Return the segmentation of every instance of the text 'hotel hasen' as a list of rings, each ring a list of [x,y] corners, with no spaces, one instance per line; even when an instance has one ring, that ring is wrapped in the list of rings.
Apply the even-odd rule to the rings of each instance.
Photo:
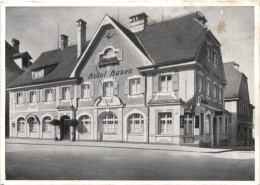
[[[51,51],[43,52],[27,71],[9,85],[10,97],[10,137],[45,138],[74,139],[81,140],[156,143],[165,143],[185,145],[208,146],[222,146],[228,144],[228,134],[230,119],[230,113],[224,110],[223,92],[227,83],[225,75],[221,52],[221,45],[212,33],[205,25],[207,21],[204,15],[199,11],[181,16],[152,24],[148,22],[148,16],[144,13],[129,17],[130,23],[130,30],[108,15],[105,15],[93,38],[87,41],[87,23],[80,18],[77,22],[78,41],[76,45],[68,46],[68,36],[61,34],[61,48]],[[59,127],[51,125],[52,120],[58,120]],[[72,119],[75,124],[70,124]]]

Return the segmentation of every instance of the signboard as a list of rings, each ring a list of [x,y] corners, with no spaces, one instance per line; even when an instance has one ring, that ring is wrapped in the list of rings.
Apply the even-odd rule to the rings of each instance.
[[[180,115],[180,128],[184,128],[184,115]]]
[[[195,115],[195,128],[199,128],[199,116],[197,115]]]

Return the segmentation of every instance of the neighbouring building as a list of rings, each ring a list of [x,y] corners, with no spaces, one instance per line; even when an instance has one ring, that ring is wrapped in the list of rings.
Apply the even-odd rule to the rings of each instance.
[[[239,71],[239,65],[235,62],[227,62],[229,63],[224,63],[224,67],[227,81],[226,89],[224,93],[225,108],[230,112],[231,116],[230,134],[229,137],[231,145],[240,146],[246,145],[250,145],[254,144],[253,135],[253,114],[254,106],[250,102],[247,78],[245,74]]]
[[[28,68],[29,68],[32,63],[31,64],[30,59],[32,59],[28,52],[19,53],[19,47],[20,43],[19,40],[13,38],[12,41],[12,45],[10,45],[6,40],[5,43],[5,48],[6,74],[6,85],[10,84],[13,81],[19,76]],[[5,120],[6,118],[5,133],[6,137],[10,136],[9,135],[9,93],[10,92],[6,91],[6,102],[5,100],[6,105]]]
[[[224,121],[230,114],[224,108],[223,92],[226,82],[221,52],[221,45],[205,24],[207,20],[201,12],[196,12],[150,24],[145,13],[129,16],[130,30],[106,14],[91,40],[86,41],[87,29],[87,23],[80,18],[77,22],[78,41],[76,45],[68,46],[68,36],[61,34],[61,48],[42,53],[29,69],[7,87],[10,93],[10,115],[11,121],[10,133],[11,137],[44,138],[53,138],[58,135],[62,139],[71,139],[74,133],[78,141],[82,140],[157,143],[166,143],[184,145],[207,146],[215,146],[228,145],[228,123]],[[70,119],[77,119],[79,123],[75,130],[67,124]],[[62,123],[60,128],[56,128],[49,123],[54,119],[58,119]]]

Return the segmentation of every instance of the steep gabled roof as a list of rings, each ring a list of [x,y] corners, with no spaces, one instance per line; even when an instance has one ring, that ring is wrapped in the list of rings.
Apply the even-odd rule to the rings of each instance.
[[[59,49],[54,50],[45,52],[42,53],[32,65],[30,68],[17,79],[8,85],[8,88],[20,86],[23,86],[36,84],[48,82],[61,80],[68,79],[72,71],[76,65],[79,59],[79,57],[77,57],[77,45],[74,45],[66,47],[63,50]],[[44,68],[48,70],[51,66],[52,70],[42,78],[34,79],[32,79],[32,71]],[[88,40],[87,45],[89,42]]]
[[[6,64],[6,68],[12,69],[18,71],[22,73],[24,71],[14,62],[16,61],[14,61],[12,56],[15,54],[19,54],[19,51],[18,51],[14,48],[6,41],[5,44],[5,56]]]
[[[242,73],[235,68],[234,66],[234,62],[227,62],[229,63],[224,63],[224,69],[225,71],[227,84],[224,93],[224,98],[228,98],[239,97],[239,91],[242,78]]]
[[[178,61],[188,59],[194,59],[201,44],[204,38],[207,33],[206,27],[197,20],[196,19],[197,12],[195,12],[190,14],[155,24],[151,25],[147,25],[144,30],[136,33],[135,34],[139,39],[144,47],[156,64]]]

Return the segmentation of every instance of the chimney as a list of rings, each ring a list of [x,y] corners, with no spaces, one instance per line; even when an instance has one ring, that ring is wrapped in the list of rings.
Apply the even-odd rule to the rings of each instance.
[[[68,46],[68,36],[67,36],[63,34],[59,37],[61,37],[61,50],[62,50],[66,47]]]
[[[19,52],[19,47],[20,43],[19,40],[18,40],[14,38],[12,40],[13,47]]]
[[[129,17],[130,25],[130,30],[135,33],[136,32],[142,31],[146,26],[147,24],[147,17],[148,17],[144,12],[136,15],[132,15],[134,16]]]
[[[80,19],[77,22],[78,37],[77,40],[77,57],[79,57],[83,52],[86,46],[86,24],[87,24],[84,20]]]

